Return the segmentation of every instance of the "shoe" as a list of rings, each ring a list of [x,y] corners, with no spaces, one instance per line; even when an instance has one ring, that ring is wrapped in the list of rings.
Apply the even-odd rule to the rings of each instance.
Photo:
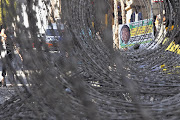
[[[2,82],[0,82],[0,88],[2,86]]]
[[[5,85],[2,85],[2,87],[7,87],[6,83]]]
[[[12,84],[10,85],[9,86],[9,87],[13,87],[15,85]]]

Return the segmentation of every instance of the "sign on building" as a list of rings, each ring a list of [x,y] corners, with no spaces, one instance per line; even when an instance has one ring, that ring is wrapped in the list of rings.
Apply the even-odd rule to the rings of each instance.
[[[148,44],[151,42],[154,37],[153,30],[153,23],[152,19],[144,19],[146,20],[142,20],[137,22],[132,22],[127,24],[119,25],[119,40],[120,42],[119,47],[123,49],[123,48],[127,48],[129,49],[134,48],[132,47],[136,44],[140,44],[140,48],[147,48]]]

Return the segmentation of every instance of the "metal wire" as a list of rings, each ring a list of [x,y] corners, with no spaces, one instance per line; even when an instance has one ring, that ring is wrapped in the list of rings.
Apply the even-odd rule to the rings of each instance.
[[[179,55],[175,52],[171,52],[166,50],[169,45],[174,41],[180,40],[179,36],[179,18],[180,14],[179,7],[179,0],[172,1],[168,0],[157,3],[161,6],[165,6],[166,16],[170,23],[168,27],[172,26],[172,21],[174,21],[174,29],[163,36],[159,31],[156,32],[154,41],[148,44],[149,49],[131,51],[113,50],[113,39],[111,25],[104,29],[105,25],[100,21],[104,19],[104,10],[113,11],[110,1],[106,0],[100,0],[92,2],[92,0],[61,0],[61,11],[62,9],[61,19],[65,26],[65,31],[60,46],[57,51],[53,51],[48,47],[43,38],[39,37],[38,25],[36,24],[40,18],[42,28],[45,29],[45,24],[42,19],[52,17],[48,15],[52,12],[48,8],[53,5],[49,1],[41,0],[43,1],[40,5],[38,0],[32,0],[30,1],[17,1],[14,8],[14,2],[9,2],[10,6],[4,3],[7,12],[8,20],[4,20],[3,25],[8,26],[14,25],[14,31],[7,30],[7,36],[11,36],[15,32],[15,37],[8,37],[8,40],[19,48],[19,52],[23,59],[17,54],[13,54],[13,60],[11,61],[7,57],[7,80],[14,85],[11,89],[16,92],[7,100],[0,105],[0,119],[7,120],[12,119],[16,120],[20,119],[27,120],[31,119],[62,120],[161,120],[176,120],[180,119],[179,113],[180,105],[179,101],[180,97],[179,91],[180,87],[179,62]],[[150,20],[150,1],[142,0],[138,0],[139,5],[146,7],[147,15]],[[28,27],[24,26],[25,21],[22,5],[26,8],[28,23]],[[38,17],[36,11],[33,6],[41,13]],[[164,21],[161,16],[160,25]],[[24,85],[20,87],[16,85],[19,83]],[[161,13],[163,7],[160,7],[159,12]],[[93,20],[95,27],[91,26]],[[32,44],[36,44],[35,48],[32,47]],[[43,11],[47,11],[47,14],[43,14]],[[44,9],[40,8],[44,5]]]

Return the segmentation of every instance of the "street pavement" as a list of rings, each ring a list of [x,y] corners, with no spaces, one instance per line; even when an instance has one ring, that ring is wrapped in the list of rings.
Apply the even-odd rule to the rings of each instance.
[[[0,104],[3,104],[5,101],[10,99],[15,93],[15,89],[12,87],[0,87]]]
[[[7,87],[0,87],[0,104],[2,104],[7,100],[9,100],[14,94],[15,96],[15,88],[13,84],[10,84],[12,83],[8,80],[9,78],[8,73],[7,73],[6,77],[5,80],[6,78],[6,83]],[[17,70],[16,73],[17,71],[17,76],[21,76],[26,84],[25,83],[26,86],[30,86],[31,85],[27,84],[26,79],[26,77],[23,71]],[[17,81],[17,85],[18,87],[22,87],[23,85],[24,84],[22,84]],[[0,71],[0,79],[2,79],[1,73],[2,75],[2,71]]]
[[[5,80],[6,78],[6,83],[7,87],[0,87],[0,104],[2,104],[7,100],[11,98],[15,93],[15,85],[12,84],[9,80],[11,79],[7,71],[6,77]],[[16,68],[16,74],[17,76],[22,78],[24,84],[20,83],[17,79],[16,82],[16,86],[20,87],[20,88],[24,85],[28,87],[29,86],[31,86],[31,84],[28,84],[27,79],[26,81],[27,75],[31,72],[33,71],[31,70],[26,70],[28,69],[22,70],[22,68],[21,67],[17,68],[18,67],[14,67]],[[17,53],[15,52],[14,51],[15,55],[15,60],[14,58],[12,64],[14,63],[21,62],[20,58],[19,58]],[[48,52],[50,53],[54,56],[60,55],[60,52],[56,51],[52,51]],[[2,62],[0,58],[0,81],[2,78]]]
[[[11,82],[8,80],[12,79],[11,77],[13,76],[9,76],[8,71],[5,78],[6,79],[6,83],[7,87],[0,87],[0,104],[3,104],[5,101],[10,99],[15,93],[15,88]],[[24,82],[26,86],[30,86],[31,85],[27,84],[26,77],[25,73],[29,73],[29,70],[22,70],[21,67],[17,68],[18,67],[13,67],[16,68],[16,74],[17,76],[22,78],[24,81],[22,82]],[[12,64],[17,62],[21,62],[20,58],[19,58],[17,53],[15,51],[15,56],[12,62]],[[2,78],[2,62],[0,58],[0,81]],[[17,85],[18,87],[22,87],[24,85],[17,81],[16,79]]]

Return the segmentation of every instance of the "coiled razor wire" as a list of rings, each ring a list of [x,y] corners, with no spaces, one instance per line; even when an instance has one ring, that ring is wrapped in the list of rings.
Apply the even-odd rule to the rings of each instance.
[[[167,32],[165,36],[161,35],[159,31],[156,32],[154,41],[148,44],[149,49],[130,51],[117,50],[113,49],[113,39],[111,26],[104,30],[104,25],[101,21],[104,17],[104,10],[108,10],[113,11],[110,1],[106,0],[97,0],[92,2],[92,0],[60,0],[62,13],[60,14],[62,22],[65,26],[65,31],[63,35],[63,39],[58,47],[56,52],[52,51],[47,45],[43,37],[38,37],[39,33],[37,23],[39,18],[41,21],[41,27],[45,29],[45,23],[42,22],[45,17],[55,19],[51,13],[52,7],[56,8],[59,5],[52,5],[49,0],[42,0],[40,5],[38,0],[27,0],[11,1],[1,0],[4,10],[6,10],[6,17],[3,17],[3,25],[7,27],[7,39],[14,45],[16,45],[23,60],[16,54],[13,54],[13,60],[6,58],[7,72],[7,78],[13,86],[15,93],[12,93],[11,98],[5,102],[0,106],[0,119],[5,120],[17,120],[21,119],[26,120],[32,119],[59,120],[180,120],[180,96],[179,92],[180,86],[179,82],[180,78],[179,70],[175,67],[180,64],[179,55],[175,52],[166,51],[166,48],[174,41],[180,40],[179,36],[179,20],[180,12],[179,8],[180,4],[179,0],[165,0],[157,4],[165,7],[166,17],[169,21],[169,28],[172,24],[174,20],[174,30]],[[150,20],[150,1],[146,0],[137,0],[140,5],[145,6],[148,15]],[[26,9],[29,26],[27,27],[23,24],[27,22],[24,18],[23,5]],[[44,10],[48,13],[36,15],[38,10],[40,12]],[[91,23],[93,20],[95,24],[95,28],[92,27]],[[162,14],[162,7],[160,7],[158,12]],[[20,82],[23,86],[16,86]],[[9,37],[14,33],[15,37]],[[165,64],[164,68],[159,67]],[[163,16],[160,21],[161,26]],[[36,45],[33,49],[32,44]],[[121,0],[125,3],[127,0]],[[159,46],[152,49],[155,46]],[[38,9],[37,11],[34,8]]]

